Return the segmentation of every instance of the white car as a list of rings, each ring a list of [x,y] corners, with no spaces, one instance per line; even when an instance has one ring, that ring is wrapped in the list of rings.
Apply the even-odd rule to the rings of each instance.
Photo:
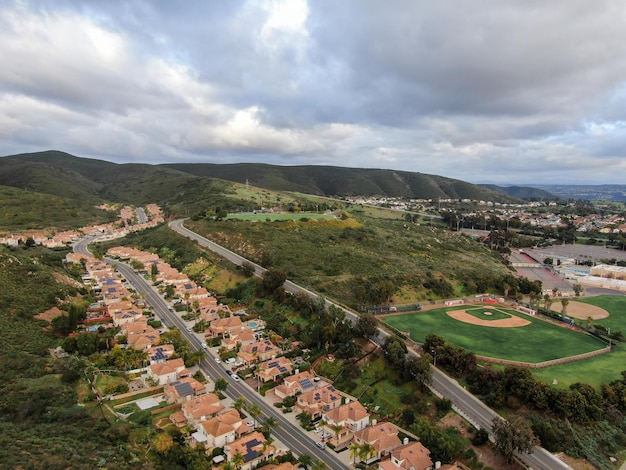
[[[255,425],[255,421],[253,420],[248,420],[246,424],[251,427],[253,427]]]
[[[221,361],[219,357],[217,357],[214,359],[217,364],[221,363]]]
[[[233,379],[233,380],[237,382],[240,381],[240,377],[237,374],[233,373],[232,372],[231,376]]]
[[[321,428],[320,427],[316,427],[315,429],[314,427],[314,433],[318,433],[321,432]]]

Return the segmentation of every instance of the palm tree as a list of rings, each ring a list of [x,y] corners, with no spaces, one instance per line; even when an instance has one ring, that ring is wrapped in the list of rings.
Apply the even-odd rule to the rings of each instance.
[[[359,453],[359,457],[364,461],[367,462],[367,461],[370,457],[374,456],[376,452],[374,446],[368,442],[364,442],[361,446],[361,449]]]
[[[255,428],[257,419],[261,413],[261,410],[258,404],[255,403],[248,406],[247,410],[253,418],[255,422]]]
[[[232,457],[231,461],[234,466],[238,469],[242,467],[245,462],[245,460],[244,455],[240,452],[238,452]]]
[[[567,306],[569,303],[569,299],[565,298],[563,298],[561,299],[562,309],[562,314],[566,316]]]
[[[322,461],[320,460],[316,460],[316,462],[312,465],[311,470],[326,470],[327,468],[326,464]]]
[[[269,438],[268,437],[272,430],[278,426],[278,422],[277,421],[274,417],[270,416],[266,418],[265,418],[263,422],[263,429],[264,427],[263,435],[267,434],[266,438]]]
[[[242,411],[245,407],[246,409],[247,401],[244,397],[240,396],[232,403],[231,407],[236,410],[241,414]]]
[[[353,441],[349,446],[350,456],[353,460],[353,465],[357,464],[356,463],[356,458],[361,456],[360,455],[361,447],[357,443]]]
[[[344,429],[343,425],[337,424],[333,424],[335,425],[330,425],[330,429],[334,431],[335,435],[336,444],[338,447],[339,443],[339,436],[340,432]]]
[[[304,454],[299,457],[298,461],[301,465],[307,469],[312,466],[313,461],[311,456],[308,454]]]

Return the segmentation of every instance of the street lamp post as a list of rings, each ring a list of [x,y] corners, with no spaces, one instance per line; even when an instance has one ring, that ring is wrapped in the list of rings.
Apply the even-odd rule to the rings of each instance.
[[[433,354],[433,366],[436,367],[436,365],[437,351],[435,349],[431,349],[431,351]]]

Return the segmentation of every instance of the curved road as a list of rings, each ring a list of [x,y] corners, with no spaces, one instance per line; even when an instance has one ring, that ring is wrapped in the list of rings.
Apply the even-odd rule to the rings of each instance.
[[[429,387],[436,394],[450,399],[455,410],[475,426],[491,432],[493,419],[501,416],[462,387],[454,380],[438,369],[433,367],[433,374],[432,381]],[[184,236],[196,241],[201,245],[215,252],[237,265],[241,265],[245,261],[252,264],[255,268],[255,275],[260,276],[266,269],[215,243],[182,226],[184,219],[179,219],[168,223],[169,227]],[[572,470],[571,467],[541,447],[536,446],[531,454],[518,453],[516,457],[529,468],[535,470]],[[305,292],[314,299],[318,298],[317,294],[287,280],[284,285],[286,291],[292,293],[299,292]],[[358,318],[358,315],[326,299],[326,305],[334,305],[346,312],[346,318],[355,323]],[[385,337],[389,336],[388,332],[379,328],[378,337],[374,339],[379,345],[383,344]],[[418,352],[409,348],[409,354],[419,356]]]
[[[272,416],[278,425],[270,432],[293,452],[298,455],[308,454],[314,458],[322,461],[331,469],[343,469],[347,466],[331,451],[322,450],[316,447],[315,442],[298,427],[285,418],[277,409],[267,403],[251,388],[243,382],[235,382],[222,366],[209,359],[205,359],[198,365],[203,373],[214,381],[220,377],[226,379],[229,385],[225,393],[234,400],[240,396],[245,398],[248,403],[256,403],[261,411],[260,418]],[[168,328],[178,328],[183,336],[188,340],[194,350],[201,350],[201,341],[196,335],[187,331],[187,327],[180,317],[169,310],[168,305],[155,289],[140,275],[127,265],[114,259],[104,258],[107,263],[115,266],[118,271],[132,284],[136,291],[145,295],[145,299],[154,309],[155,314],[159,317]],[[74,251],[89,256],[88,244],[94,241],[98,237],[90,237],[78,241],[74,246]]]

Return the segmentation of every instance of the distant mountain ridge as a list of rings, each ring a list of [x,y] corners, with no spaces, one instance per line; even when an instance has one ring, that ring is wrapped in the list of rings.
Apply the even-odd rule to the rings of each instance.
[[[151,202],[159,203],[173,199],[183,201],[194,193],[215,192],[216,180],[246,183],[271,190],[299,192],[324,196],[341,196],[352,195],[413,198],[420,199],[466,199],[511,202],[519,201],[519,196],[513,195],[498,187],[485,187],[450,178],[413,172],[377,169],[361,169],[327,166],[284,166],[250,163],[228,164],[118,164],[100,160],[77,157],[60,151],[39,152],[0,157],[0,184],[62,197],[77,198],[93,201],[107,201],[140,204]]]
[[[606,184],[604,185],[533,185],[534,187],[545,190],[566,199],[570,198],[575,199],[594,200],[626,202],[626,185],[612,184]]]
[[[480,186],[490,189],[497,192],[501,192],[517,198],[536,200],[553,200],[557,198],[556,195],[546,190],[528,186],[500,186],[492,184],[481,184]]]

